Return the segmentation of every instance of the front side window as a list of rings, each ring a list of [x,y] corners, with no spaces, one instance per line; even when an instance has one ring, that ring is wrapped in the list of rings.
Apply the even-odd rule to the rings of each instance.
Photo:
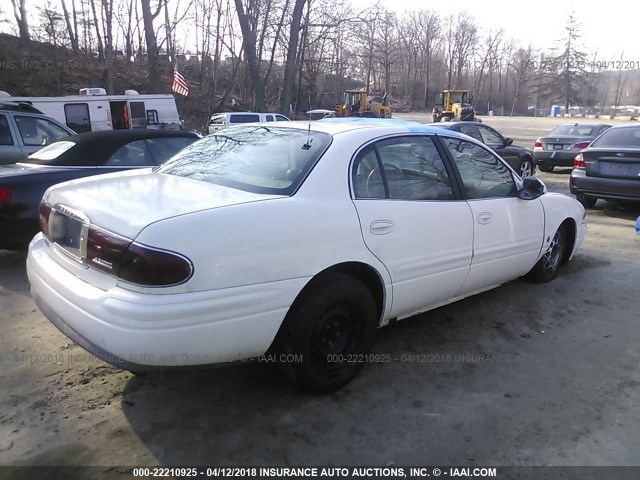
[[[29,146],[42,146],[47,145],[61,138],[69,136],[68,132],[51,121],[43,118],[24,116],[14,116],[15,120],[22,138],[24,145]]]
[[[515,195],[517,188],[511,172],[507,166],[487,149],[476,144],[459,139],[441,137],[452,156],[462,178],[467,199],[474,199],[508,197]]]
[[[276,121],[288,121],[290,120],[286,117],[282,115],[276,115]]]
[[[386,198],[400,200],[453,200],[454,194],[444,164],[431,138],[426,136],[390,138],[375,143],[375,149],[371,146],[360,152],[355,160],[352,172],[355,198]]]
[[[290,195],[301,185],[307,175],[332,142],[332,136],[320,132],[278,127],[252,126],[239,126],[209,135],[184,149],[158,169],[157,172],[175,175],[212,183],[255,193]]]

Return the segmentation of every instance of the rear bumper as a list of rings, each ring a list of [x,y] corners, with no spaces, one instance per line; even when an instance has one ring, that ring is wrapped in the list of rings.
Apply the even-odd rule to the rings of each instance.
[[[94,355],[115,366],[133,371],[146,371],[178,366],[189,366],[231,362],[260,356],[269,348],[293,300],[307,279],[297,279],[204,292],[170,294],[133,292],[116,287],[104,291],[74,276],[51,257],[42,236],[38,235],[31,243],[27,260],[27,272],[36,304],[48,319],[69,338]]]
[[[554,151],[534,150],[533,153],[536,165],[568,166],[572,166],[574,158],[580,151]]]
[[[587,176],[585,171],[581,169],[574,169],[571,174],[570,181],[570,190],[573,195],[583,195],[600,198],[608,200],[627,201],[640,201],[640,179],[636,180],[617,179]]]

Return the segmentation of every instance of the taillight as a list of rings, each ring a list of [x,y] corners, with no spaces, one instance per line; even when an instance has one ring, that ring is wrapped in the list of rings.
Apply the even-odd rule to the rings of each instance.
[[[11,197],[11,189],[7,187],[0,187],[0,203],[7,202],[9,202]]]
[[[536,140],[534,144],[534,148],[542,148],[543,146],[542,142],[541,142],[538,140]]]
[[[579,142],[574,144],[574,148],[576,148],[583,149],[588,147],[589,146],[591,142],[587,142],[589,141],[585,142]]]
[[[132,283],[149,286],[164,286],[180,284],[185,282],[191,277],[193,269],[191,263],[187,258],[173,252],[155,249],[143,245],[131,243],[122,260],[118,274],[119,278]]]
[[[127,248],[131,244],[131,240],[121,237],[90,227],[87,236],[87,263],[96,269],[112,275],[117,276],[118,271],[122,257]]]
[[[580,153],[574,158],[573,167],[574,168],[585,168],[585,165],[583,155],[584,154]]]
[[[131,240],[91,227],[88,232],[87,251],[87,261],[93,268],[115,276],[127,282],[145,286],[152,286],[157,287],[175,285],[183,283],[191,277],[193,269],[191,262],[186,258],[176,253],[157,249],[143,245],[134,243]]]
[[[45,236],[45,237],[50,238],[49,227],[49,218],[52,210],[52,206],[41,200],[39,207],[39,221],[41,230]]]

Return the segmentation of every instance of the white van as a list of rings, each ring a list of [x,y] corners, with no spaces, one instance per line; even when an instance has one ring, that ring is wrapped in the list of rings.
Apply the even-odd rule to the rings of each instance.
[[[241,112],[214,113],[210,119],[208,129],[210,134],[215,132],[223,128],[236,124],[245,123],[262,122],[285,121],[291,121],[286,116],[276,113]]]

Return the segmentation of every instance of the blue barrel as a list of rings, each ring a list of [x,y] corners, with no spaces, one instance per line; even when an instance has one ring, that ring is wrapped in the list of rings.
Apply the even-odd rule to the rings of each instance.
[[[551,110],[551,117],[555,117],[559,116],[560,112],[560,106],[558,105],[552,105]]]

